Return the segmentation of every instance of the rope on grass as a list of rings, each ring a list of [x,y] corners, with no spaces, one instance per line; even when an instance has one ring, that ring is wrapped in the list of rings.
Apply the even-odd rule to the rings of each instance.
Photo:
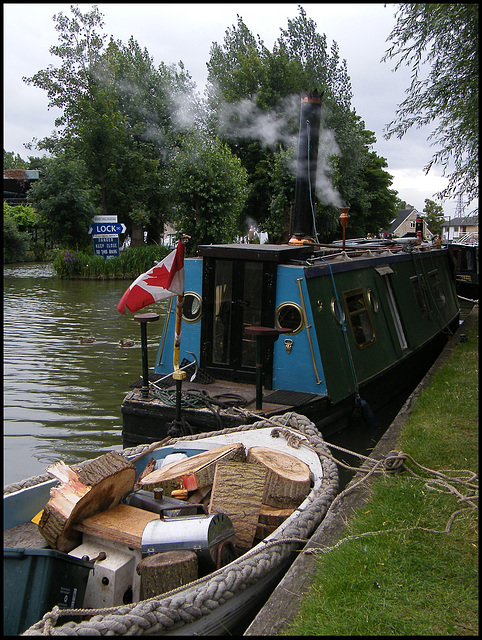
[[[347,536],[333,545],[320,548],[310,548],[300,551],[304,554],[314,555],[326,553],[335,549],[348,541],[390,533],[402,533],[419,530],[431,533],[444,534],[449,534],[454,521],[460,514],[470,512],[478,509],[478,475],[470,470],[449,470],[437,471],[424,466],[418,463],[408,454],[391,450],[382,460],[376,460],[350,452],[365,459],[365,465],[356,470],[365,474],[358,481],[350,483],[346,489],[337,495],[331,506],[330,510],[348,494],[359,488],[363,484],[373,475],[377,474],[390,475],[407,471],[413,478],[424,481],[424,486],[429,490],[455,496],[458,504],[464,504],[469,505],[452,512],[443,530],[433,529],[416,525],[399,529],[395,528],[368,532]],[[418,469],[435,477],[427,478],[415,472],[406,465],[407,460],[415,465]],[[467,489],[467,494],[462,493],[463,488]],[[328,445],[332,448],[338,448],[333,445]],[[368,466],[367,461],[372,464]]]

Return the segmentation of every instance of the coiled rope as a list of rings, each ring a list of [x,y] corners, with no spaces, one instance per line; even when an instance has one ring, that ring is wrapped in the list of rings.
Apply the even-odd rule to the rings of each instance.
[[[356,490],[374,474],[392,475],[399,474],[404,471],[414,478],[424,482],[424,486],[429,490],[446,493],[457,498],[457,503],[466,505],[452,512],[444,528],[439,530],[422,527],[416,525],[400,529],[394,528],[368,532],[345,537],[332,546],[326,546],[301,550],[306,554],[323,554],[335,549],[348,541],[390,533],[402,533],[416,530],[439,534],[449,534],[456,517],[463,513],[478,509],[478,490],[479,486],[477,474],[469,470],[444,470],[438,471],[425,467],[414,460],[412,456],[402,452],[392,451],[385,455],[383,459],[377,460],[328,443],[330,449],[336,449],[359,457],[364,460],[364,464],[359,468],[354,467],[338,462],[340,466],[364,474],[358,481],[352,483],[336,497],[331,506],[331,510],[348,494]],[[408,466],[407,461],[415,466],[417,470],[428,475],[428,477],[416,472]]]
[[[35,624],[25,631],[24,635],[161,635],[174,628],[180,628],[209,614],[241,591],[263,578],[273,574],[279,566],[289,562],[292,552],[301,544],[305,544],[327,512],[338,491],[338,473],[336,464],[328,454],[327,445],[314,425],[305,417],[292,412],[271,419],[259,421],[253,424],[217,431],[216,435],[231,433],[266,427],[273,424],[277,427],[274,437],[286,437],[291,439],[291,446],[301,446],[301,441],[314,449],[320,460],[323,471],[323,478],[319,487],[313,490],[291,517],[292,521],[275,537],[271,537],[229,564],[209,575],[172,591],[141,602],[105,609],[60,610],[56,607]],[[93,616],[88,620],[77,623],[70,622],[58,627],[53,627],[60,616]],[[125,456],[138,455],[153,447],[148,444],[122,451]],[[179,441],[203,439],[208,434],[197,434],[170,440],[169,444]]]

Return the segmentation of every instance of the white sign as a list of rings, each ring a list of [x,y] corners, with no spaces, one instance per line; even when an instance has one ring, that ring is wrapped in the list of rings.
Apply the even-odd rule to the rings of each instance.
[[[95,223],[113,223],[117,222],[117,215],[97,215],[92,218],[92,222]]]

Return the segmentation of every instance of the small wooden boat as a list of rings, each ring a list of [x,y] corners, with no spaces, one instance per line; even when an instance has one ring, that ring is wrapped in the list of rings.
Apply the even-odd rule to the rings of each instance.
[[[67,493],[58,484],[51,474],[62,475],[53,466],[50,472],[4,489],[5,622],[4,634],[38,635],[225,635],[235,628],[281,578],[299,549],[321,522],[338,490],[338,470],[318,430],[306,417],[290,412],[274,419],[170,440],[163,446],[144,445],[105,455],[115,461],[117,482],[97,483],[85,479],[93,476],[93,462],[99,466],[104,457],[75,466],[74,492],[81,496],[70,512],[66,505]],[[161,584],[166,578],[165,561],[178,572],[178,582]],[[123,528],[113,516],[122,512],[136,515],[128,527],[125,516]],[[48,528],[55,502],[61,526]],[[193,502],[206,505],[207,514],[192,514]],[[35,581],[32,565],[41,562],[41,584]],[[145,491],[148,486],[164,489],[164,497]],[[104,511],[87,510],[85,500]],[[43,513],[37,526],[32,520],[41,509]],[[149,589],[165,591],[150,597]],[[185,493],[183,502],[171,497]],[[49,550],[47,538],[58,548]],[[76,595],[75,610],[70,606]],[[52,571],[47,564],[57,563]],[[93,482],[87,489],[82,483]]]

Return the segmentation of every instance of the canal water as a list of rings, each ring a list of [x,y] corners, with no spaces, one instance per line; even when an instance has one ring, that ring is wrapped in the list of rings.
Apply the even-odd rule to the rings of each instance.
[[[65,280],[57,277],[51,263],[4,265],[4,485],[44,472],[45,467],[61,459],[68,464],[94,457],[114,448],[122,449],[122,421],[120,407],[128,386],[142,375],[140,327],[129,312],[122,316],[116,307],[130,280]],[[164,302],[146,309],[160,313],[161,320],[147,324],[149,367],[153,367],[162,330]],[[136,346],[129,348],[119,347],[121,338],[135,340]],[[93,344],[80,344],[80,336],[96,338]]]
[[[122,428],[121,403],[130,386],[142,373],[139,325],[128,312],[124,315],[118,313],[117,304],[130,282],[121,280],[64,280],[56,276],[51,264],[4,265],[4,484],[9,484],[44,472],[47,466],[59,460],[69,464],[92,458],[112,449],[122,450]],[[400,398],[388,411],[378,427],[335,435],[326,440],[353,451],[364,452],[373,447],[395,416],[406,398]],[[162,329],[165,306],[165,302],[147,308],[161,314],[161,320],[147,324],[149,367],[154,365]],[[351,464],[360,462],[345,454],[333,452],[344,462]],[[135,340],[136,346],[123,349],[118,343],[123,339]],[[93,344],[80,344],[80,336],[96,338]],[[462,315],[467,314],[473,306],[462,304]]]

